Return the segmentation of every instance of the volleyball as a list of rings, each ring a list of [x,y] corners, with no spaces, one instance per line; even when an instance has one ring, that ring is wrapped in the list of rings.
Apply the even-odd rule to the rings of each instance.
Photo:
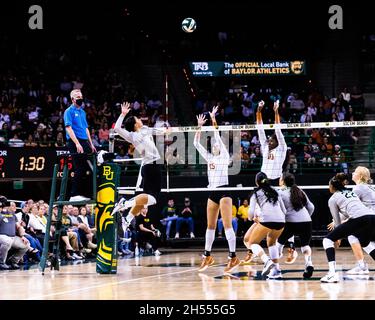
[[[192,18],[185,18],[182,22],[182,30],[187,33],[192,33],[196,28],[196,21]]]

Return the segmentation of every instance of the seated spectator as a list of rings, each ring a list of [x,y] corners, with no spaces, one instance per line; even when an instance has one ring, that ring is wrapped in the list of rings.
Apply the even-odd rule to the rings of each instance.
[[[323,144],[320,149],[321,157],[321,161],[324,167],[328,166],[333,166],[332,165],[331,153],[327,151],[327,148],[325,144]]]
[[[170,236],[170,232],[173,221],[177,220],[178,216],[176,210],[176,209],[173,198],[168,200],[168,204],[167,206],[163,208],[162,213],[163,219],[161,220],[160,221],[162,225],[166,226],[166,239],[168,240]]]
[[[6,197],[0,196],[0,270],[15,270],[20,268],[18,264],[26,252],[29,250],[30,246],[28,240],[24,236],[24,230],[16,220],[16,215],[12,212],[8,210],[8,206]],[[8,253],[11,248],[13,251],[12,255],[8,257]]]
[[[290,109],[294,111],[301,112],[302,112],[303,109],[305,109],[305,105],[303,101],[304,100],[301,100],[297,94],[296,94],[294,99],[290,102]]]
[[[236,235],[237,233],[238,226],[237,215],[237,209],[235,205],[232,205],[232,223],[233,229],[235,233]],[[219,220],[218,218],[218,237],[222,237],[223,226],[223,222],[221,217]]]
[[[100,130],[99,131],[99,140],[100,144],[103,144],[108,142],[109,140],[109,131],[108,124],[106,121],[102,126]]]
[[[14,133],[13,138],[9,139],[8,143],[9,147],[22,147],[24,146],[24,142],[20,139],[19,138],[17,133]]]
[[[79,227],[83,232],[83,234],[86,238],[88,242],[87,243],[87,247],[90,249],[96,249],[97,245],[93,243],[94,233],[95,235],[96,229],[96,228],[91,227],[87,216],[87,210],[85,206],[84,206],[79,209],[79,214],[77,218],[79,223]]]
[[[189,228],[189,233],[191,238],[195,238],[194,231],[194,227],[193,212],[191,208],[191,206],[190,199],[186,197],[184,201],[184,207],[180,213],[179,211],[179,216],[176,223],[176,231],[175,238],[178,239],[180,235],[180,232],[182,224],[187,224]]]
[[[244,199],[241,206],[238,208],[237,217],[238,221],[238,225],[237,236],[243,236],[247,231],[250,227],[252,223],[249,219],[248,217],[249,205],[248,199]]]
[[[45,132],[42,136],[41,140],[39,142],[39,146],[42,147],[49,147],[51,146],[51,142],[49,141],[48,136]]]
[[[65,246],[65,251],[66,259],[71,260],[81,260],[83,257],[79,249],[79,244],[78,233],[74,227],[72,223],[71,217],[68,213],[69,211],[68,206],[64,206],[62,212],[62,217],[61,221],[62,227],[61,238]]]
[[[140,213],[136,218],[137,240],[141,248],[147,247],[147,242],[152,247],[154,255],[158,256],[162,254],[158,249],[159,236],[158,231],[152,224],[150,219],[147,215],[148,211],[148,208],[143,208]]]
[[[64,137],[62,133],[63,132],[59,132],[57,135],[55,145],[55,147],[63,147],[65,146]]]

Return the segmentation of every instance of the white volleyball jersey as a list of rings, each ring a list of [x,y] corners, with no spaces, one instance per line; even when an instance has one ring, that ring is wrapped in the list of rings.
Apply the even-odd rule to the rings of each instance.
[[[374,211],[375,211],[375,186],[367,184],[359,184],[355,186],[354,185],[353,191],[359,198],[366,207]]]
[[[282,177],[282,167],[286,157],[287,149],[287,145],[285,141],[284,137],[280,129],[275,129],[275,133],[277,137],[278,142],[278,146],[272,150],[270,150],[268,145],[266,136],[263,128],[259,129],[258,127],[259,142],[260,140],[262,157],[263,157],[261,171],[265,173],[269,179],[276,179]]]
[[[153,134],[161,134],[165,131],[163,129],[151,128],[146,126],[142,126],[140,130],[134,132],[130,132],[126,130],[121,127],[124,119],[124,116],[121,114],[116,122],[115,127],[115,131],[124,139],[129,143],[133,144],[138,153],[143,157],[142,165],[153,163],[155,161],[160,159],[160,155],[157,149],[153,138]]]
[[[215,129],[214,136],[216,141],[220,146],[220,154],[216,156],[208,152],[200,143],[198,134],[195,135],[194,141],[194,145],[200,154],[205,160],[207,163],[207,169],[208,181],[209,183],[207,187],[213,189],[221,186],[228,185],[228,167],[230,163],[230,156],[225,145],[222,141],[219,132]]]
[[[329,208],[331,212],[334,221],[335,227],[341,224],[342,219],[353,219],[358,218],[362,216],[369,215],[374,215],[375,212],[365,206],[361,201],[357,195],[353,192],[349,190],[345,190],[341,191],[336,191],[331,197],[328,202]]]

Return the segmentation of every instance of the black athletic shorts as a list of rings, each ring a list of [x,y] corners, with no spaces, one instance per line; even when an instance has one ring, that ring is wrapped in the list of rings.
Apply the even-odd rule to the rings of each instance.
[[[277,179],[268,179],[269,182],[271,186],[277,187],[279,186],[279,182],[280,178],[275,178]]]
[[[369,243],[369,242],[373,240],[375,235],[375,215],[366,215],[361,217],[353,219],[350,219],[344,223],[341,224],[331,231],[331,232],[325,237],[333,241],[340,240],[346,238],[351,235],[352,235],[358,238],[362,247],[366,247]]]
[[[309,245],[311,240],[312,234],[312,223],[313,222],[310,221],[306,222],[286,222],[285,227],[282,233],[278,239],[278,242],[283,245],[285,245],[290,237],[295,236],[293,235],[300,237],[301,247]]]
[[[284,228],[285,224],[286,223],[278,222],[260,222],[261,225],[267,228],[274,230],[279,230],[283,228]]]
[[[145,193],[151,195],[158,199],[161,189],[161,164],[160,164],[150,163],[152,164],[147,164],[143,165],[141,170],[142,182],[141,186],[142,186],[144,194]]]
[[[221,199],[227,197],[232,198],[231,195],[230,191],[218,190],[216,191],[212,190],[209,194],[208,198],[212,201],[217,204],[219,204]],[[228,185],[223,186],[219,187],[220,188],[228,187]]]

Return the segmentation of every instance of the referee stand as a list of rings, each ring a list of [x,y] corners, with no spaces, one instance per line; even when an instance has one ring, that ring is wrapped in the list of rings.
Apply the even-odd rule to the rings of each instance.
[[[57,178],[59,165],[55,163],[53,173],[46,229],[41,260],[39,264],[39,268],[43,275],[47,265],[53,270],[59,270],[60,264],[59,260],[60,254],[60,243],[61,233],[63,229],[62,220],[62,212],[65,205],[81,206],[88,204],[96,204],[95,211],[95,225],[97,232],[98,253],[97,254],[97,273],[117,273],[117,215],[112,216],[111,213],[117,198],[117,189],[120,179],[120,169],[119,165],[112,163],[107,163],[97,167],[96,154],[87,154],[88,160],[92,160],[92,200],[82,201],[67,201],[67,186],[69,177],[68,164],[68,158],[71,154],[59,156],[64,158],[63,165],[63,172],[60,187],[59,195],[56,201]],[[52,221],[52,211],[54,206],[58,206],[57,221]],[[53,224],[55,224],[55,232],[54,239],[51,239],[50,231]],[[49,249],[52,242],[52,252],[49,257]]]

